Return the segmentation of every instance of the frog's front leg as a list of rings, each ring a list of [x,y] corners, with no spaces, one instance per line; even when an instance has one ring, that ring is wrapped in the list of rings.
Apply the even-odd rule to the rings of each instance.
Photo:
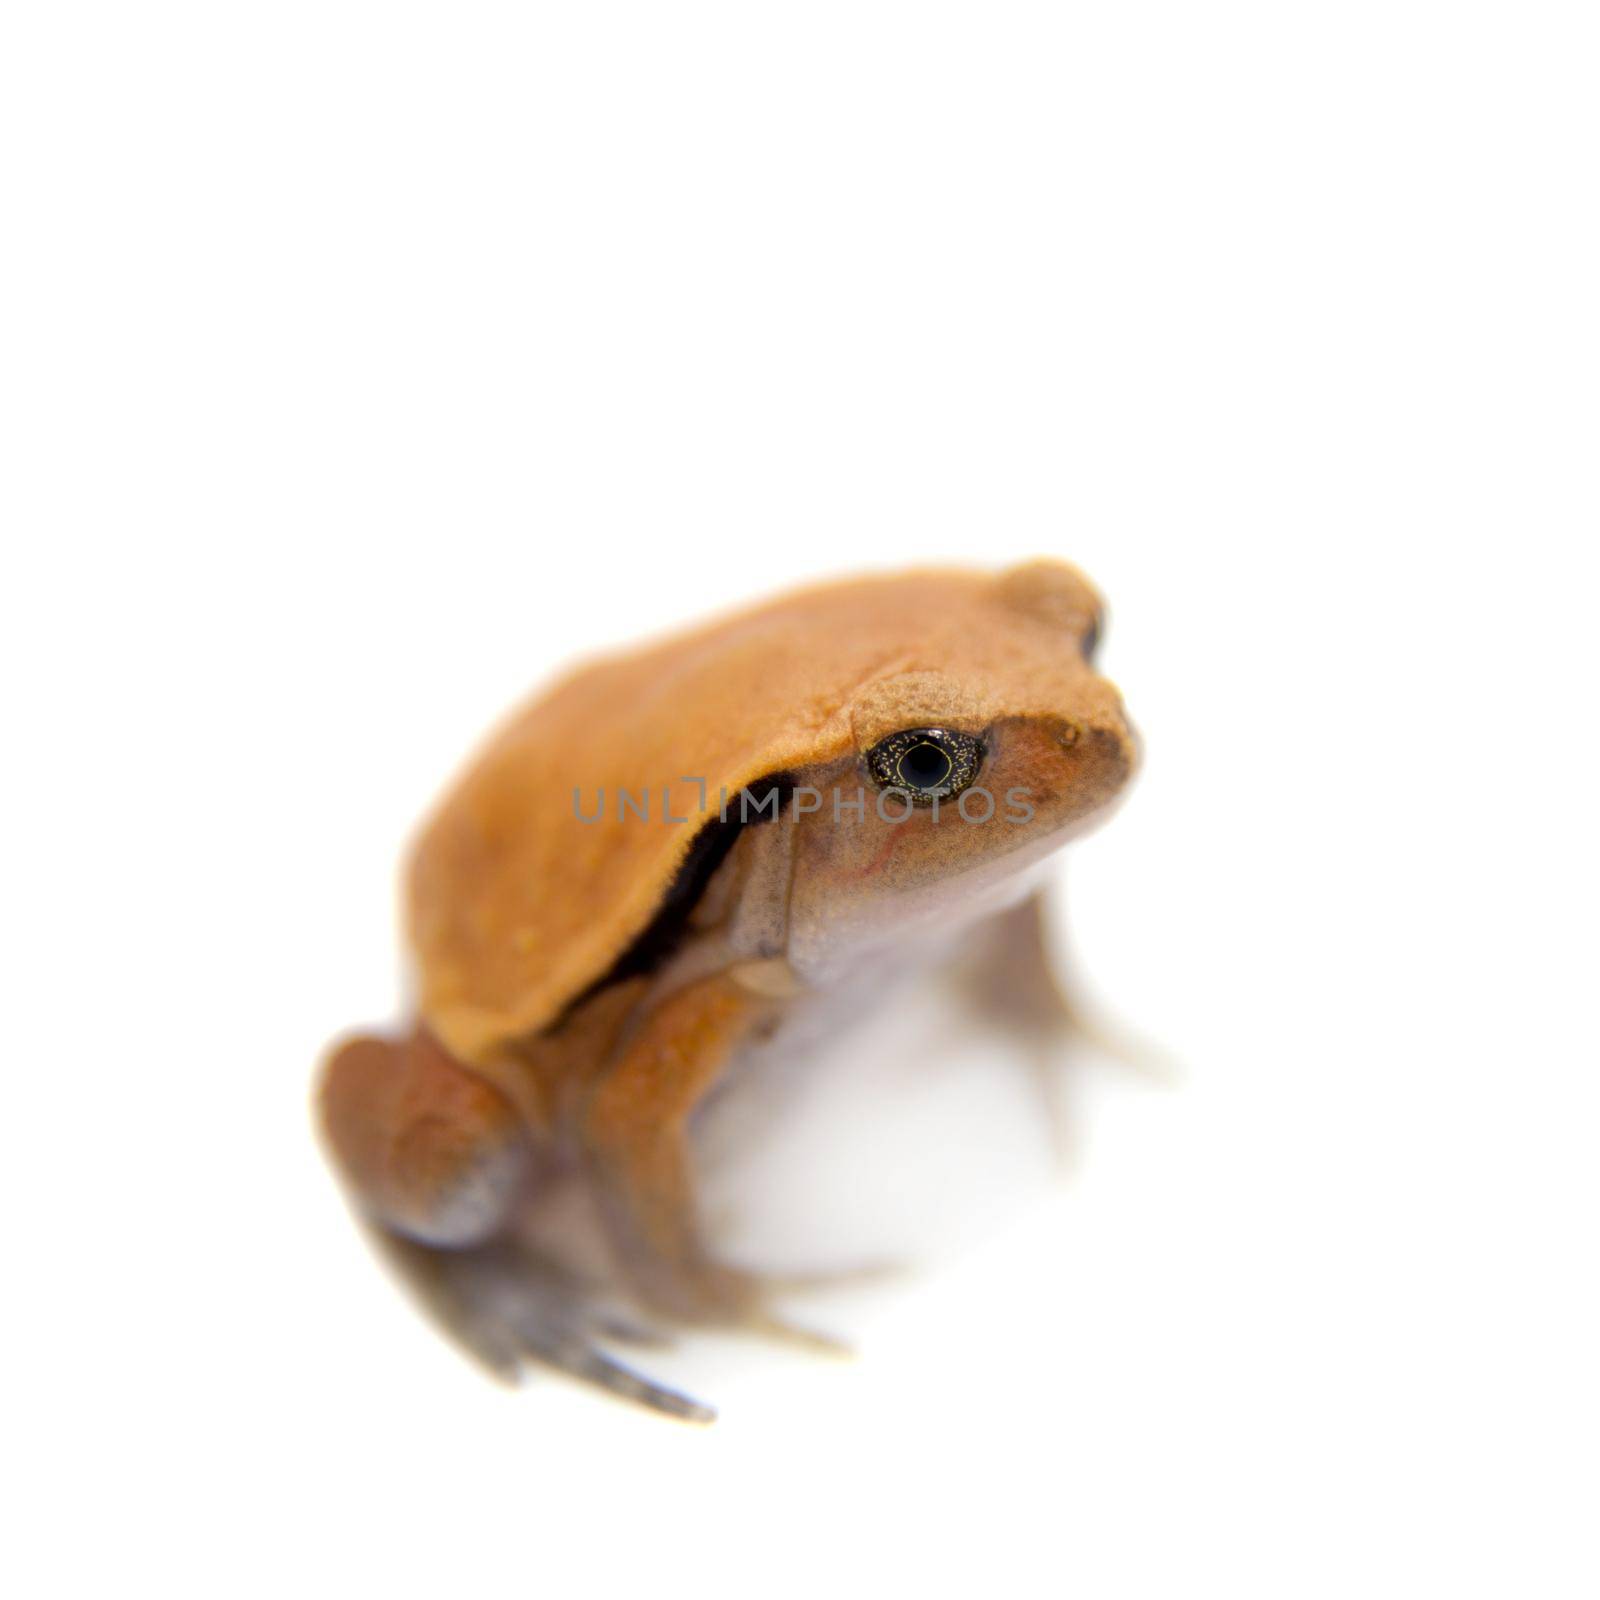
[[[1064,1071],[1075,1045],[1087,1045],[1106,1059],[1115,1060],[1163,1082],[1172,1076],[1171,1063],[1152,1046],[1108,1028],[1083,1009],[1060,978],[1060,963],[1050,941],[1045,894],[1036,892],[980,928],[957,967],[957,974],[982,1012],[1003,1025],[1027,1044],[1056,1151],[1064,1159],[1075,1149],[1066,1099]]]
[[[787,1331],[765,1312],[761,1280],[708,1258],[702,1244],[691,1171],[689,1125],[692,1114],[724,1072],[736,1051],[774,1012],[774,1005],[722,974],[687,985],[651,1009],[594,1082],[580,1114],[578,1136],[587,1157],[619,1263],[639,1297],[654,1310],[683,1321],[737,1323],[774,1332]]]
[[[1159,1048],[1101,1019],[1079,999],[1061,976],[1062,962],[1049,937],[1046,894],[1037,892],[991,921],[987,939],[977,939],[978,955],[966,968],[974,993],[989,1014],[1039,1039],[1053,1052],[1073,1042],[1089,1046],[1098,1054],[1158,1081],[1171,1081],[1177,1067]]]

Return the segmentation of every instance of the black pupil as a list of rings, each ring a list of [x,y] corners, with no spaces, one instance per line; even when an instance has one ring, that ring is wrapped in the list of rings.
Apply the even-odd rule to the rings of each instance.
[[[899,763],[899,774],[908,787],[923,790],[933,790],[943,785],[951,774],[953,764],[948,754],[933,743],[920,743],[905,752]]]

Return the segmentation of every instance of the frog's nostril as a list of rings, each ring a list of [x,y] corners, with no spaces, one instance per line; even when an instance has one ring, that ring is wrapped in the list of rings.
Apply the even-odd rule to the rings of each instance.
[[[1127,780],[1139,762],[1139,740],[1118,701],[1107,701],[1082,709],[1074,717],[1058,716],[1052,720],[1051,733],[1057,746],[1069,755],[1072,767],[1087,781],[1115,789]]]

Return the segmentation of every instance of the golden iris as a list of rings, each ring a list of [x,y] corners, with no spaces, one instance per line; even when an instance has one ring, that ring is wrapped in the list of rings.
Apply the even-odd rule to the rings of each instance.
[[[975,780],[984,755],[982,742],[970,735],[939,728],[915,728],[892,734],[872,747],[865,756],[869,772],[880,788],[904,790],[915,803],[925,804],[957,795]]]

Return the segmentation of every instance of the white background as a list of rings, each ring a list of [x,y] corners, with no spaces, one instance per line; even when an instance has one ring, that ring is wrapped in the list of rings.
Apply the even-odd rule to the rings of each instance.
[[[8,1591],[20,1594],[709,1594],[1592,1595],[1596,1590],[1595,660],[1597,296],[1595,22],[1580,4],[655,5],[78,4],[11,4],[0,27],[5,543],[5,1423]],[[822,572],[1048,552],[1080,561],[1113,602],[1106,653],[1150,752],[1136,796],[1072,862],[1071,936],[1097,1004],[1182,1063],[1176,1088],[1085,1067],[1072,1178],[939,1269],[885,1294],[853,1366],[714,1341],[678,1366],[725,1414],[709,1432],[658,1422],[550,1379],[507,1394],[458,1361],[369,1261],[311,1142],[305,1095],[324,1040],[402,1004],[392,902],[406,832],[483,728],[557,663]]]

